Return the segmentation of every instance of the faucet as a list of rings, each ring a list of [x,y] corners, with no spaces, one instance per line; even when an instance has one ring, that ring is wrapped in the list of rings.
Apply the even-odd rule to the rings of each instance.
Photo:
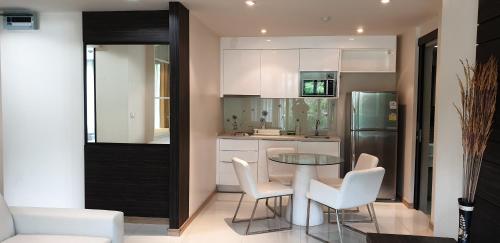
[[[319,136],[319,132],[318,129],[320,124],[320,120],[318,119],[316,120],[315,129],[315,136]]]

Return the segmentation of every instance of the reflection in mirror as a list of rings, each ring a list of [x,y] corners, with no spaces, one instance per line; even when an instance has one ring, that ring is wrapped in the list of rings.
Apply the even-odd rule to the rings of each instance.
[[[87,45],[86,74],[86,86],[87,94],[86,98],[87,112],[87,141],[102,143],[151,143],[170,144],[169,130],[170,116],[169,88],[170,84],[169,73],[169,45]]]

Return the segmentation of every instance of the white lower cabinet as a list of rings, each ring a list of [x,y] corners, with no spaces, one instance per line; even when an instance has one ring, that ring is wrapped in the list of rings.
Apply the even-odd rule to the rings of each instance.
[[[219,185],[232,186],[239,186],[239,182],[234,170],[234,168],[232,162],[219,162]],[[253,163],[249,163],[250,166],[252,170],[254,178],[257,178],[257,163],[255,162]]]
[[[314,153],[325,154],[335,156],[340,156],[340,142],[304,142],[302,141],[298,143],[298,153]],[[323,179],[332,178],[339,178],[339,165],[329,165],[327,166],[317,166],[318,176]]]
[[[216,181],[217,185],[224,186],[239,186],[239,182],[233,167],[232,160],[233,157],[237,157],[244,160],[248,162],[252,170],[254,179],[257,181],[258,155],[258,140],[248,140],[226,139],[218,139],[217,168],[217,176]],[[232,189],[232,191],[240,189],[237,187]]]
[[[239,183],[232,164],[232,158],[237,157],[247,161],[252,169],[253,177],[257,182],[268,182],[267,163],[266,149],[270,148],[276,148],[291,147],[296,148],[299,153],[316,153],[327,154],[336,156],[340,156],[340,142],[335,142],[331,141],[323,142],[287,141],[267,140],[263,139],[257,140],[227,139],[219,139],[218,143],[217,164],[217,183],[219,191],[239,191]],[[339,165],[333,165],[331,166],[319,166],[317,167],[320,178],[339,178]]]

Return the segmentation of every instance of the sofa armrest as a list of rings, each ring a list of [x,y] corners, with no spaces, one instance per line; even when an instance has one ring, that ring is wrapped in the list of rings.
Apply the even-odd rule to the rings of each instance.
[[[15,230],[17,234],[43,234],[66,235],[74,235],[85,236],[102,237],[110,239],[114,243],[123,243],[124,225],[124,216],[122,212],[114,211],[97,210],[75,209],[41,208],[15,207],[11,207],[10,210],[12,214],[14,221]]]

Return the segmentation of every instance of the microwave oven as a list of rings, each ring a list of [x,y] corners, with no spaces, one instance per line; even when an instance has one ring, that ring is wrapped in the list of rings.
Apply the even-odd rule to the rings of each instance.
[[[301,80],[300,89],[301,87],[300,94],[301,97],[337,97],[338,89],[337,72],[329,71],[319,71],[317,72],[305,71],[300,73]]]

